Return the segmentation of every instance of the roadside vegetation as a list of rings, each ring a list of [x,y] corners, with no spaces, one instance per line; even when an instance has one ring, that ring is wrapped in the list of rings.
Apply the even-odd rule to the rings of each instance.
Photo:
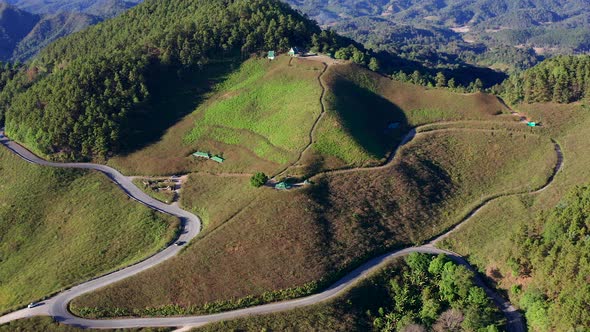
[[[313,180],[315,184],[305,189],[283,192],[268,188],[256,189],[249,185],[249,177],[220,177],[192,174],[183,196],[183,206],[203,215],[206,225],[200,239],[188,247],[183,254],[150,270],[94,293],[88,294],[72,301],[72,309],[77,313],[93,317],[109,317],[116,313],[135,316],[149,315],[153,316],[215,312],[310,294],[327,286],[346,271],[383,250],[420,243],[442,232],[458,221],[483,198],[500,193],[531,190],[543,184],[550,173],[555,162],[553,144],[531,133],[469,130],[450,130],[421,134],[401,150],[391,166],[378,169],[325,175]],[[525,167],[533,159],[540,167],[533,169]]]
[[[449,331],[499,331],[503,326],[503,315],[487,297],[482,289],[472,283],[472,272],[447,260],[444,256],[435,257],[414,253],[402,259],[396,260],[366,280],[362,281],[336,300],[306,308],[297,309],[286,312],[240,319],[212,324],[193,330],[202,332],[225,331],[282,331],[286,330],[303,331],[432,331],[438,332]]]
[[[97,173],[56,169],[28,164],[2,147],[0,154],[0,253],[0,312],[7,311],[37,300],[79,282],[135,262],[164,247],[174,235],[178,223],[176,219],[156,213],[128,198],[124,193],[105,177]]]

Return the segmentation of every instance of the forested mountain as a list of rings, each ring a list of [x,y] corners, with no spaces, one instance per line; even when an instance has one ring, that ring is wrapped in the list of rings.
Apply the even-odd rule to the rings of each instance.
[[[559,56],[544,61],[538,65],[522,73],[513,75],[502,84],[502,93],[508,101],[512,103],[522,101],[529,103],[553,101],[559,103],[567,103],[586,99],[590,100],[590,56]]]
[[[581,186],[573,189],[556,207],[537,218],[533,224],[522,226],[512,240],[514,248],[509,261],[518,277],[531,278],[528,290],[519,295],[521,307],[525,310],[528,324],[537,331],[567,331],[576,326],[582,331],[590,325],[590,312],[587,307],[590,302],[590,286],[588,278],[590,274],[590,217],[588,213],[590,206],[590,186]],[[521,289],[516,287],[517,293]]]
[[[6,131],[14,138],[43,153],[51,154],[59,152],[70,158],[102,156],[129,148],[128,139],[140,124],[129,119],[139,112],[145,118],[151,109],[150,90],[155,89],[163,73],[170,72],[180,75],[185,71],[206,69],[208,63],[247,57],[251,54],[271,49],[286,51],[292,44],[311,47],[324,52],[336,52],[338,45],[350,45],[351,41],[343,41],[337,35],[321,31],[319,27],[284,4],[274,0],[237,1],[219,0],[154,0],[148,1],[113,19],[57,41],[43,50],[28,69],[7,85],[0,97],[3,111],[6,115]]]
[[[331,26],[337,31],[371,47],[392,51],[411,59],[426,59],[432,61],[441,55],[446,62],[449,58],[458,57],[462,60],[500,68],[527,68],[535,63],[539,55],[550,54],[570,54],[590,51],[590,32],[589,28],[590,6],[588,0],[445,0],[410,0],[404,1],[382,0],[375,1],[353,0],[285,0],[325,26]]]

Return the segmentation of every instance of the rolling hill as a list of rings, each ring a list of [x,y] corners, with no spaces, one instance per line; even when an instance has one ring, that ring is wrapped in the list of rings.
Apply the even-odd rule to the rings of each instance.
[[[0,312],[18,308],[82,281],[138,261],[162,248],[174,236],[178,221],[170,216],[158,214],[130,199],[105,177],[96,173],[80,171],[51,169],[28,164],[3,147],[0,151],[0,230],[0,280]]]

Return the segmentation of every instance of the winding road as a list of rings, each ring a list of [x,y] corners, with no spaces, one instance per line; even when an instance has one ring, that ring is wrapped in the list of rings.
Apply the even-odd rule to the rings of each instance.
[[[553,140],[557,157],[557,161],[552,174],[545,185],[532,192],[528,191],[490,196],[481,202],[456,225],[445,233],[435,238],[427,244],[394,251],[369,260],[320,293],[302,298],[209,315],[182,317],[148,318],[134,318],[99,320],[86,319],[75,316],[68,311],[68,304],[72,299],[137,274],[173,257],[181,251],[182,247],[172,245],[139,263],[80,284],[58,294],[44,301],[38,307],[16,311],[0,317],[0,324],[23,318],[34,316],[50,316],[63,323],[85,328],[175,327],[197,327],[208,323],[254,315],[278,312],[311,305],[332,299],[342,294],[355,283],[381,268],[394,258],[403,256],[413,252],[432,254],[444,254],[457,263],[474,270],[465,259],[455,253],[434,247],[436,244],[448,237],[468,221],[490,202],[503,197],[525,194],[533,194],[545,190],[551,183],[563,164],[563,155],[559,144]],[[25,148],[4,136],[0,130],[0,143],[15,154],[30,163],[48,167],[87,169],[102,172],[114,182],[131,198],[157,211],[178,217],[181,222],[181,229],[177,240],[189,242],[199,234],[201,226],[200,218],[178,207],[165,204],[147,195],[133,184],[129,178],[112,168],[104,165],[85,163],[59,163],[47,161],[36,156]],[[525,331],[525,325],[519,312],[508,302],[486,284],[476,272],[476,284],[483,288],[487,294],[503,312],[507,319],[507,330],[517,332]],[[412,140],[417,134],[416,129],[412,129],[402,140],[396,149],[392,151],[384,165],[359,169],[334,170],[329,173],[338,173],[387,167],[392,161],[400,147]],[[310,143],[300,155],[298,161],[313,142],[315,129],[325,112],[323,101],[325,90],[321,79],[328,66],[326,63],[324,69],[318,78],[324,90],[320,98],[322,112],[315,122],[310,135]]]
[[[434,247],[436,243],[446,238],[473,217],[488,203],[501,197],[539,192],[547,188],[552,182],[554,177],[563,165],[563,156],[559,144],[554,142],[557,161],[553,173],[545,185],[534,192],[526,192],[493,196],[485,200],[471,211],[465,218],[447,232],[434,239],[426,245],[397,250],[372,259],[355,269],[323,292],[302,298],[209,315],[182,317],[148,318],[134,318],[99,320],[84,319],[71,314],[68,309],[68,303],[76,297],[132,276],[156,265],[178,254],[182,248],[177,246],[171,246],[141,262],[123,269],[83,283],[43,301],[41,306],[30,309],[23,309],[0,317],[0,324],[14,320],[34,316],[51,316],[62,323],[85,328],[173,327],[197,327],[208,323],[254,315],[278,312],[311,305],[332,299],[342,294],[355,283],[381,268],[394,258],[403,256],[413,252],[433,254],[444,254],[454,261],[473,270],[469,263],[458,254]],[[150,197],[134,185],[131,180],[114,169],[104,165],[84,163],[60,163],[50,162],[38,157],[23,147],[7,138],[0,131],[0,143],[18,156],[30,163],[51,167],[88,169],[102,172],[118,185],[130,197],[155,210],[176,216],[181,220],[181,233],[178,240],[189,241],[199,234],[201,224],[198,217],[177,207],[164,204]],[[517,332],[525,331],[523,320],[519,312],[492,289],[476,273],[476,283],[484,289],[488,295],[503,312],[507,319],[507,330]],[[400,146],[410,141],[415,135],[415,130],[411,130],[401,142]]]

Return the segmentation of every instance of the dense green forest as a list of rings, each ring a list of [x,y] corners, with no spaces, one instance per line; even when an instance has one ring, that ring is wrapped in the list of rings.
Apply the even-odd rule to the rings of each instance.
[[[204,70],[209,63],[245,58],[270,49],[284,51],[293,45],[302,45],[319,51],[335,53],[342,46],[352,43],[329,31],[322,32],[318,26],[279,1],[269,0],[247,1],[243,0],[187,1],[147,1],[118,17],[79,33],[60,40],[44,49],[29,66],[28,75],[23,71],[19,77],[8,84],[0,96],[1,113],[5,113],[7,133],[41,153],[48,154],[59,153],[62,157],[79,159],[116,153],[130,148],[125,134],[135,132],[135,122],[128,120],[133,113],[150,111],[150,87],[156,88],[162,72],[173,72],[178,74],[200,68]],[[354,54],[362,54],[357,62],[368,63],[371,59],[354,46],[350,46]]]
[[[392,273],[386,289],[388,296],[384,306],[380,307],[376,313],[369,313],[369,316],[375,315],[373,322],[374,329],[378,331],[421,331],[432,330],[437,332],[450,331],[499,331],[498,325],[501,315],[498,310],[488,298],[483,289],[473,284],[473,272],[450,261],[443,255],[435,257],[418,253],[413,253],[405,258],[406,264],[397,273]]]
[[[513,273],[523,278],[530,278],[525,290],[515,286],[512,290],[520,300],[520,306],[525,310],[528,324],[537,331],[557,330],[562,331],[585,331],[590,325],[590,248],[590,186],[583,186],[575,189],[555,208],[536,219],[534,224],[524,225],[513,239],[514,249],[509,262],[513,267]]]
[[[507,80],[503,84],[499,92],[511,103],[522,101],[529,103],[540,102],[547,102],[551,101],[559,103],[568,103],[590,98],[590,56],[559,56],[544,61],[540,64],[530,69],[518,74],[513,75]]]

